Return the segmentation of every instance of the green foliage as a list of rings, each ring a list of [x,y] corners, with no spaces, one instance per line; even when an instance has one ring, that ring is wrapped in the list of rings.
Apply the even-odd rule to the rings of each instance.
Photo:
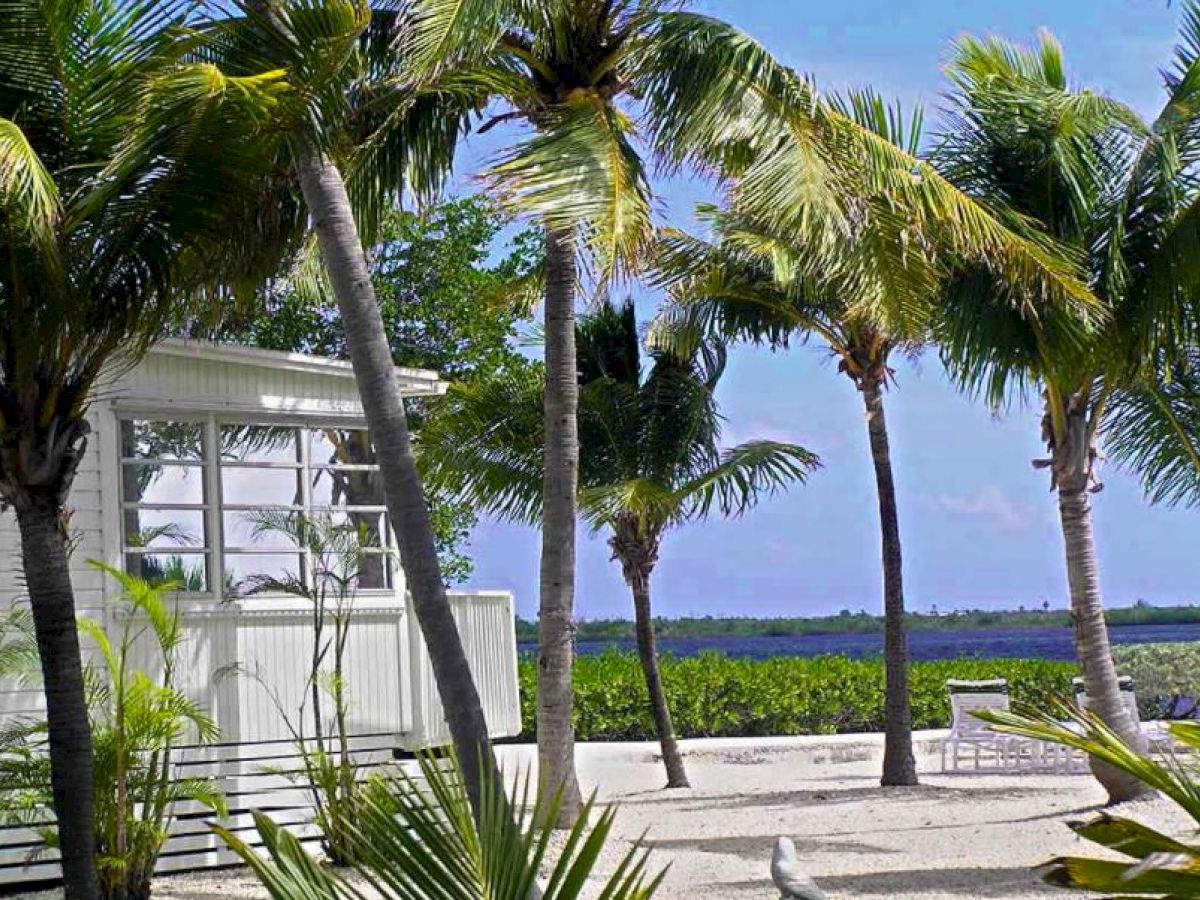
[[[661,663],[663,681],[678,737],[725,737],[876,732],[883,730],[885,683],[881,660],[854,660],[840,655],[811,658],[780,657],[761,661],[730,658],[715,652],[688,658],[663,657]],[[643,675],[636,655],[614,651],[575,660],[575,727],[580,740],[648,740],[655,736]],[[1029,700],[1068,692],[1077,669],[1073,664],[1028,660],[960,660],[913,663],[909,669],[914,729],[948,727],[950,716],[946,679],[1008,678],[1015,697]],[[535,733],[536,664],[525,658],[520,665],[523,736],[531,739]]]
[[[95,810],[96,858],[104,898],[146,897],[157,858],[172,826],[177,803],[190,800],[223,815],[226,809],[223,798],[206,779],[176,777],[175,748],[182,742],[205,744],[217,740],[218,729],[212,718],[174,685],[183,639],[181,616],[168,599],[179,589],[176,583],[153,584],[100,564],[92,564],[121,584],[122,595],[115,619],[121,623],[114,640],[94,620],[82,619],[78,625],[97,647],[101,663],[89,665],[85,674],[93,736],[96,793]],[[11,722],[0,734],[0,812],[8,822],[38,829],[47,847],[57,846],[56,831],[45,816],[52,803],[45,720],[27,716]],[[32,634],[22,618],[7,621],[0,643],[5,666],[21,658],[36,660]],[[152,671],[138,670],[133,663],[149,649],[154,650]]]
[[[1133,677],[1142,718],[1149,720],[1192,718],[1200,706],[1200,643],[1179,643],[1125,645],[1114,648],[1114,657],[1119,673]]]
[[[1089,820],[1068,823],[1078,835],[1122,856],[1121,860],[1066,856],[1053,859],[1039,867],[1045,881],[1055,885],[1115,896],[1112,900],[1141,896],[1170,900],[1200,899],[1200,845],[1169,837],[1135,821],[1103,813]],[[997,731],[1060,744],[1089,754],[1098,760],[1131,775],[1176,803],[1195,822],[1200,825],[1200,784],[1193,761],[1184,755],[1168,754],[1160,759],[1150,758],[1124,744],[1119,736],[1094,715],[1063,701],[1035,706],[1023,703],[1013,712],[988,711],[976,714]],[[1200,722],[1179,722],[1169,725],[1170,738],[1191,754],[1200,749]]]
[[[364,790],[361,811],[353,826],[355,839],[363,849],[356,868],[368,885],[365,891],[351,885],[335,872],[316,864],[293,835],[260,812],[254,817],[267,854],[265,859],[224,828],[215,829],[252,869],[275,900],[364,900],[367,896],[390,900],[424,900],[435,897],[455,900],[525,900],[536,895],[544,900],[574,900],[585,895],[617,900],[649,900],[663,878],[648,871],[648,853],[638,843],[625,854],[597,896],[588,883],[615,822],[613,809],[596,810],[590,800],[574,826],[553,843],[562,850],[551,855],[552,829],[539,829],[535,823],[556,821],[558,800],[553,794],[531,806],[529,777],[518,777],[511,796],[506,799],[484,766],[483,803],[476,823],[455,759],[449,766],[431,757],[420,757],[417,775],[398,769],[394,775],[376,777]],[[548,879],[539,891],[538,875]]]

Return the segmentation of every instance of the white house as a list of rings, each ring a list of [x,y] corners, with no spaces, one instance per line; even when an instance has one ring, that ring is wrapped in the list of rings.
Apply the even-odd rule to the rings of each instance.
[[[299,709],[311,642],[311,606],[303,599],[238,592],[230,588],[256,574],[303,573],[308,562],[293,547],[255,535],[249,517],[265,506],[324,513],[353,521],[378,539],[378,552],[364,558],[347,653],[355,749],[363,766],[378,765],[400,751],[446,744],[449,738],[420,632],[407,604],[403,573],[390,552],[390,532],[352,371],[343,361],[247,348],[167,340],[152,350],[142,363],[107,386],[89,414],[94,429],[70,496],[71,528],[76,537],[72,571],[79,613],[111,623],[113,585],[86,562],[94,558],[131,572],[170,573],[188,583],[179,600],[187,629],[183,687],[216,718],[222,737],[219,746],[185,751],[181,771],[216,778],[228,797],[234,827],[249,828],[248,809],[265,808],[280,820],[300,822],[308,815],[306,795],[278,771],[295,757],[278,707]],[[451,600],[494,737],[520,733],[513,599],[507,592],[453,593]],[[231,862],[197,812],[182,817],[159,866],[163,871]],[[19,829],[0,830],[0,883],[46,879],[58,872],[51,856],[25,866],[35,836]],[[0,609],[21,600],[20,550],[14,517],[0,515]],[[0,718],[37,712],[41,704],[40,690],[0,690]],[[445,388],[433,371],[398,370],[403,391],[410,396],[437,394]],[[253,667],[258,678],[228,673]]]

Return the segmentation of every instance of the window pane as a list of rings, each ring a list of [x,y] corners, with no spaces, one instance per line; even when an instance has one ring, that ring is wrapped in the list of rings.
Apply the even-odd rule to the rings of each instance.
[[[275,530],[257,528],[256,515],[254,511],[233,511],[223,513],[223,545],[228,549],[238,548],[260,550],[282,549],[286,550],[295,549],[296,544],[286,536]]]
[[[170,510],[125,509],[124,514],[126,547],[202,548],[208,546],[205,512],[197,510]]]
[[[343,506],[383,506],[385,502],[382,481],[378,471],[343,471],[326,469],[313,471],[311,489],[312,503],[315,508],[327,508]]]
[[[391,558],[384,554],[364,554],[359,563],[359,567],[357,587],[362,590],[388,589],[392,587],[391,569],[392,565]]]
[[[222,504],[227,507],[232,505],[257,507],[276,506],[299,506],[302,502],[301,484],[302,472],[297,469],[279,469],[224,466],[221,470],[222,492]]]
[[[372,464],[376,462],[373,448],[370,442],[368,432],[364,430],[347,430],[330,429],[311,431],[310,459],[313,466],[326,465],[357,465]]]
[[[162,466],[151,463],[131,463],[123,466],[122,497],[127,502],[178,504],[201,504],[206,502],[202,466],[189,464]]]
[[[121,420],[122,455],[128,458],[151,459],[202,460],[203,437],[204,427],[201,423],[137,420]]]
[[[296,554],[279,553],[275,554],[252,554],[230,553],[225,555],[225,577],[227,582],[233,585],[239,594],[248,595],[254,591],[259,580],[266,578],[283,580],[299,578],[302,571],[301,557]]]
[[[259,425],[222,425],[221,430],[221,457],[223,461],[294,463],[299,460],[296,428],[291,427]]]
[[[319,513],[315,515],[329,515],[330,522],[336,527],[344,527],[353,528],[358,537],[359,546],[365,549],[381,549],[388,545],[388,538],[386,514],[382,512],[353,512],[335,511],[331,513]]]
[[[152,582],[177,581],[183,583],[183,590],[189,592],[206,592],[210,590],[207,558],[200,553],[126,554],[126,571]]]

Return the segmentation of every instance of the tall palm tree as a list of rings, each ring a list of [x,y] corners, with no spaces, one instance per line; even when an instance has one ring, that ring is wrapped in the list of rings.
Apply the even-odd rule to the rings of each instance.
[[[0,502],[15,512],[44,683],[53,792],[67,898],[96,898],[92,751],[69,565],[68,493],[87,445],[87,412],[98,387],[136,362],[180,316],[217,312],[277,264],[288,243],[258,211],[262,168],[253,143],[285,86],[277,75],[230,78],[212,65],[181,65],[165,34],[188,23],[184,6],[134,0],[5,0],[0,3]],[[276,221],[294,217],[295,204],[277,208]]]
[[[1167,100],[1159,116],[1147,125],[1120,103],[1068,86],[1062,52],[1051,36],[1043,34],[1036,48],[1027,49],[996,40],[962,39],[956,46],[948,72],[953,86],[947,129],[936,156],[945,175],[990,207],[1011,209],[1076,251],[1086,262],[1093,291],[1103,302],[1103,315],[1091,331],[1066,330],[1043,315],[1037,294],[998,287],[986,273],[972,270],[953,282],[938,333],[949,368],[965,388],[999,405],[1037,388],[1042,398],[1042,436],[1049,454],[1034,467],[1048,469],[1058,498],[1077,648],[1092,707],[1129,746],[1142,746],[1140,731],[1121,703],[1102,605],[1098,561],[1092,529],[1090,499],[1101,487],[1094,468],[1113,414],[1156,385],[1155,363],[1176,358],[1187,339],[1186,327],[1197,282],[1198,192],[1192,171],[1200,156],[1200,29],[1197,4],[1188,3],[1175,67],[1164,75]],[[1093,768],[1114,802],[1141,794],[1145,787],[1124,773],[1094,761]],[[1176,432],[1180,453],[1193,452]]]
[[[277,141],[259,148],[277,161],[279,178],[297,183],[312,224],[322,267],[305,267],[299,271],[326,284],[337,301],[353,366],[414,611],[428,649],[437,686],[475,811],[482,810],[482,768],[495,770],[485,716],[445,591],[429,509],[413,458],[405,410],[364,250],[386,206],[397,201],[406,188],[426,193],[436,187],[449,167],[457,134],[474,97],[456,92],[453,85],[416,85],[399,75],[400,60],[391,49],[406,44],[409,19],[393,10],[373,14],[366,0],[248,0],[238,8],[243,15],[219,17],[207,23],[203,51],[231,66],[285,70],[294,92],[274,120],[281,126]]]
[[[603,530],[632,594],[638,651],[670,788],[689,786],[659,671],[651,603],[651,578],[666,530],[717,512],[724,516],[741,515],[764,496],[805,478],[818,463],[815,456],[797,445],[755,440],[723,451],[719,445],[721,421],[714,394],[726,363],[723,346],[699,340],[681,351],[662,349],[651,350],[649,372],[644,371],[634,307],[628,302],[618,308],[606,305],[577,321],[580,448],[579,506],[583,516],[595,530]],[[421,458],[435,480],[504,519],[535,522],[540,519],[543,462],[540,405],[546,375],[532,365],[508,378],[470,381],[454,385],[423,435]]]
[[[745,210],[706,211],[716,239],[708,243],[674,231],[665,234],[661,277],[671,285],[674,302],[661,314],[657,329],[658,341],[689,340],[696,330],[785,349],[794,341],[820,340],[838,362],[838,371],[849,379],[862,398],[877,489],[883,569],[884,653],[886,675],[885,738],[882,784],[890,786],[917,784],[912,736],[899,517],[883,398],[892,377],[891,358],[895,352],[915,351],[926,336],[944,270],[926,234],[900,232],[886,207],[865,205],[848,227],[823,228],[799,239],[793,231],[775,231],[768,219]],[[921,115],[906,118],[898,106],[888,104],[870,90],[831,99],[832,107],[914,157],[919,152]]]
[[[453,76],[458,84],[470,82],[495,102],[491,122],[519,121],[532,132],[503,155],[486,174],[510,205],[541,221],[546,232],[545,309],[546,360],[544,509],[539,619],[538,711],[539,765],[543,786],[562,786],[564,822],[576,816],[580,802],[573,761],[572,689],[575,502],[579,453],[573,319],[581,269],[589,269],[602,289],[613,274],[637,269],[651,241],[651,194],[636,140],[639,136],[667,168],[687,165],[739,180],[745,200],[790,211],[803,200],[827,218],[841,216],[858,183],[890,186],[898,213],[921,220],[937,220],[955,241],[1010,275],[1086,303],[1087,291],[1041,242],[1015,234],[926,168],[913,178],[913,159],[817,101],[813,87],[733,26],[686,10],[675,0],[414,0],[412,40],[404,47],[417,79]]]

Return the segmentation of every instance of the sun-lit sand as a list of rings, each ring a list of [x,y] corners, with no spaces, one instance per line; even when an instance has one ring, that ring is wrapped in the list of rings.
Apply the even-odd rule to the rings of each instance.
[[[775,836],[791,835],[808,870],[833,898],[925,898],[935,900],[1077,896],[1041,885],[1030,868],[1056,854],[1100,852],[1076,838],[1063,823],[1096,811],[1104,794],[1088,775],[940,774],[929,734],[921,737],[922,786],[884,790],[877,785],[880,744],[877,736],[684,741],[692,789],[666,791],[654,744],[592,744],[579,747],[579,768],[586,790],[598,785],[601,801],[620,803],[616,841],[602,863],[611,867],[623,849],[646,828],[656,864],[672,866],[659,897],[668,900],[773,898],[767,866]],[[265,896],[246,873],[235,870],[164,878],[156,883],[155,895],[164,900],[198,900],[217,897],[254,898]],[[1179,833],[1188,823],[1164,800],[1131,804],[1121,812]],[[530,764],[535,754],[530,746],[500,748],[507,769]]]

